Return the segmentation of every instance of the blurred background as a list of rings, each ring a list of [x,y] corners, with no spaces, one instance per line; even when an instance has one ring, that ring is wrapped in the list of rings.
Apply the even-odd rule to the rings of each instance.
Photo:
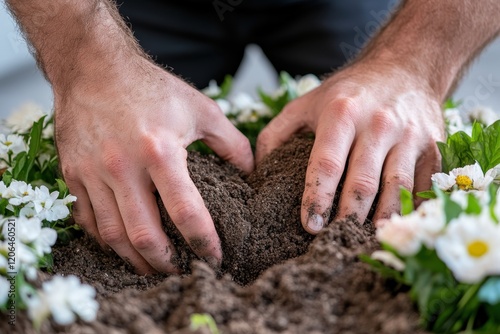
[[[18,28],[6,9],[3,0],[0,3],[0,118],[3,118],[24,103],[31,102],[38,104],[45,110],[50,110],[52,106],[52,95],[50,87],[38,69]],[[500,67],[498,62],[500,58],[500,38],[490,45],[472,65],[453,96],[457,99],[462,100],[465,108],[471,108],[479,105],[488,106],[500,113]],[[277,86],[277,74],[258,46],[254,45],[248,45],[244,59],[237,73],[233,92],[244,91],[255,94],[256,88],[260,86],[266,91],[274,90]]]

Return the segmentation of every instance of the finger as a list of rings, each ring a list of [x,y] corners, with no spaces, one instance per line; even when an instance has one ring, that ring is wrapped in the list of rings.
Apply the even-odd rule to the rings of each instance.
[[[430,190],[432,187],[432,183],[431,178],[433,174],[441,171],[441,156],[438,148],[435,142],[436,141],[432,141],[423,151],[417,162],[415,176],[415,184],[414,193],[422,191]],[[424,200],[418,197],[415,197],[415,205],[417,206]]]
[[[156,272],[140,254],[135,249],[132,245],[127,235],[123,221],[115,199],[115,194],[106,184],[93,182],[88,184],[87,187],[94,211],[99,233],[103,241],[108,245],[123,259],[133,265],[136,270],[141,274],[152,273]]]
[[[355,135],[354,127],[349,117],[338,117],[335,119],[327,119],[333,117],[327,116],[325,120],[320,120],[316,134],[316,138],[312,149],[306,176],[305,188],[302,201],[301,220],[304,228],[310,233],[317,234],[328,221],[336,189],[344,170],[348,154]]]
[[[77,197],[77,201],[74,203],[72,215],[76,223],[79,225],[99,243],[101,247],[106,248],[106,244],[100,237],[95,218],[93,209],[87,192],[83,186],[78,184],[72,184],[70,189],[69,185],[70,193]]]
[[[256,162],[259,163],[266,155],[289,140],[293,134],[305,129],[312,129],[307,125],[306,118],[307,109],[312,107],[307,105],[308,99],[300,98],[289,103],[261,132],[258,137],[256,147]]]
[[[186,159],[187,155],[185,149],[175,147],[170,149],[166,157],[153,162],[149,170],[152,179],[172,220],[191,248],[196,254],[214,265],[219,265],[222,258],[222,252],[219,239],[212,220],[200,194],[189,176]]]
[[[385,158],[390,148],[393,144],[392,139],[386,136],[376,139],[368,135],[361,138],[356,142],[352,151],[342,192],[340,199],[338,211],[335,220],[342,220],[350,217],[354,218],[363,223],[368,215],[379,189],[380,179]]]
[[[416,151],[408,149],[409,145],[402,144],[394,147],[388,154],[385,162],[382,179],[381,193],[373,219],[375,223],[380,219],[386,218],[390,218],[392,213],[400,213],[401,209],[401,205],[400,196],[402,187],[412,192],[414,186]]]
[[[125,229],[131,244],[136,251],[154,268],[159,272],[170,273],[178,273],[178,268],[172,263],[171,259],[174,254],[174,248],[171,243],[166,234],[162,228],[160,215],[155,196],[153,192],[145,186],[147,183],[145,176],[143,180],[130,178],[128,181],[122,180],[114,188],[114,192],[120,213],[124,223]]]
[[[216,110],[215,112],[211,112],[211,120],[208,122],[209,126],[203,135],[202,139],[209,147],[213,149],[218,156],[234,165],[247,173],[251,173],[254,168],[254,160],[252,151],[249,140],[240,132],[234,126],[220,110]]]

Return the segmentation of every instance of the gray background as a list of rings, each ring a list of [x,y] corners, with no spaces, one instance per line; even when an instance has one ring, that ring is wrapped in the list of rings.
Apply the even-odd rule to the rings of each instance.
[[[46,110],[50,110],[52,106],[52,95],[50,87],[36,67],[33,59],[28,50],[27,46],[19,32],[14,21],[6,11],[4,0],[0,4],[0,118],[4,117],[24,103],[29,102],[34,102],[40,105]],[[495,111],[500,112],[500,69],[498,65],[500,58],[500,39],[496,39],[473,64],[454,95],[458,99],[463,100],[464,106],[469,108],[478,105],[491,106]],[[273,90],[276,86],[276,73],[269,62],[262,53],[258,46],[250,45],[247,49],[246,55],[236,76],[234,92],[240,91],[255,92],[256,87],[260,86],[265,90]]]

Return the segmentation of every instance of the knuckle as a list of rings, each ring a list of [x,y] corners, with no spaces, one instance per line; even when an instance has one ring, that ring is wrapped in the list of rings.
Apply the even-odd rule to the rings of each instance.
[[[332,101],[328,107],[328,110],[335,114],[336,117],[342,120],[347,120],[352,118],[357,113],[359,109],[358,102],[355,101],[355,99],[348,97],[344,97],[342,98],[338,98]]]
[[[375,130],[385,133],[387,133],[394,130],[395,129],[399,128],[399,126],[396,121],[394,117],[392,117],[392,115],[388,113],[383,111],[380,111],[375,113],[372,120],[372,124]]]
[[[123,232],[121,229],[112,227],[107,227],[107,228],[100,230],[100,235],[102,239],[106,244],[111,245],[116,245],[121,243],[124,241],[124,237]]]
[[[189,225],[193,222],[197,221],[199,217],[199,211],[192,203],[188,203],[184,201],[175,203],[169,213],[173,221],[178,228],[182,228]]]
[[[103,159],[104,169],[114,177],[119,178],[123,177],[125,174],[127,163],[127,159],[120,153],[115,150],[105,152]]]
[[[323,156],[318,157],[317,162],[317,167],[319,172],[323,174],[329,175],[333,175],[342,174],[343,172],[343,162],[338,159],[328,156],[323,155]]]
[[[157,137],[152,135],[146,134],[141,139],[141,141],[145,158],[154,163],[158,163],[162,161],[165,156],[164,147],[164,143]]]
[[[379,179],[369,174],[364,174],[356,177],[352,182],[352,187],[356,193],[363,198],[368,197],[372,197],[376,195],[379,189]]]
[[[411,191],[413,189],[414,183],[413,177],[408,173],[406,172],[401,171],[391,176],[387,179],[387,182],[396,186],[405,188],[406,189]]]
[[[130,240],[131,243],[134,248],[140,252],[141,251],[151,248],[151,247],[154,243],[155,236],[148,230],[146,229],[139,229],[131,232],[129,236]]]

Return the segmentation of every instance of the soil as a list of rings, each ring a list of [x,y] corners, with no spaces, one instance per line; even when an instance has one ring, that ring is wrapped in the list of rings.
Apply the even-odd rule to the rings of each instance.
[[[418,315],[404,288],[382,278],[359,260],[358,255],[378,249],[371,221],[359,222],[353,217],[342,222],[331,223],[315,237],[305,232],[300,223],[300,208],[306,167],[313,140],[300,136],[269,155],[249,177],[242,176],[237,169],[215,157],[189,153],[188,164],[191,176],[203,197],[219,233],[224,254],[222,268],[214,269],[206,262],[197,258],[177,232],[160,201],[159,205],[167,232],[173,241],[178,252],[175,262],[186,272],[181,276],[138,276],[127,264],[114,254],[106,253],[91,239],[85,236],[75,239],[68,245],[54,246],[54,267],[51,273],[40,273],[42,282],[53,274],[76,275],[96,288],[100,305],[97,320],[91,323],[78,322],[65,328],[47,320],[41,327],[40,333],[195,333],[189,329],[191,313],[208,313],[213,316],[221,333],[424,333],[419,327]],[[24,313],[18,313],[15,327],[9,326],[5,316],[0,316],[0,333],[36,333]],[[206,329],[197,333],[209,333]],[[331,212],[336,210],[335,201]]]

